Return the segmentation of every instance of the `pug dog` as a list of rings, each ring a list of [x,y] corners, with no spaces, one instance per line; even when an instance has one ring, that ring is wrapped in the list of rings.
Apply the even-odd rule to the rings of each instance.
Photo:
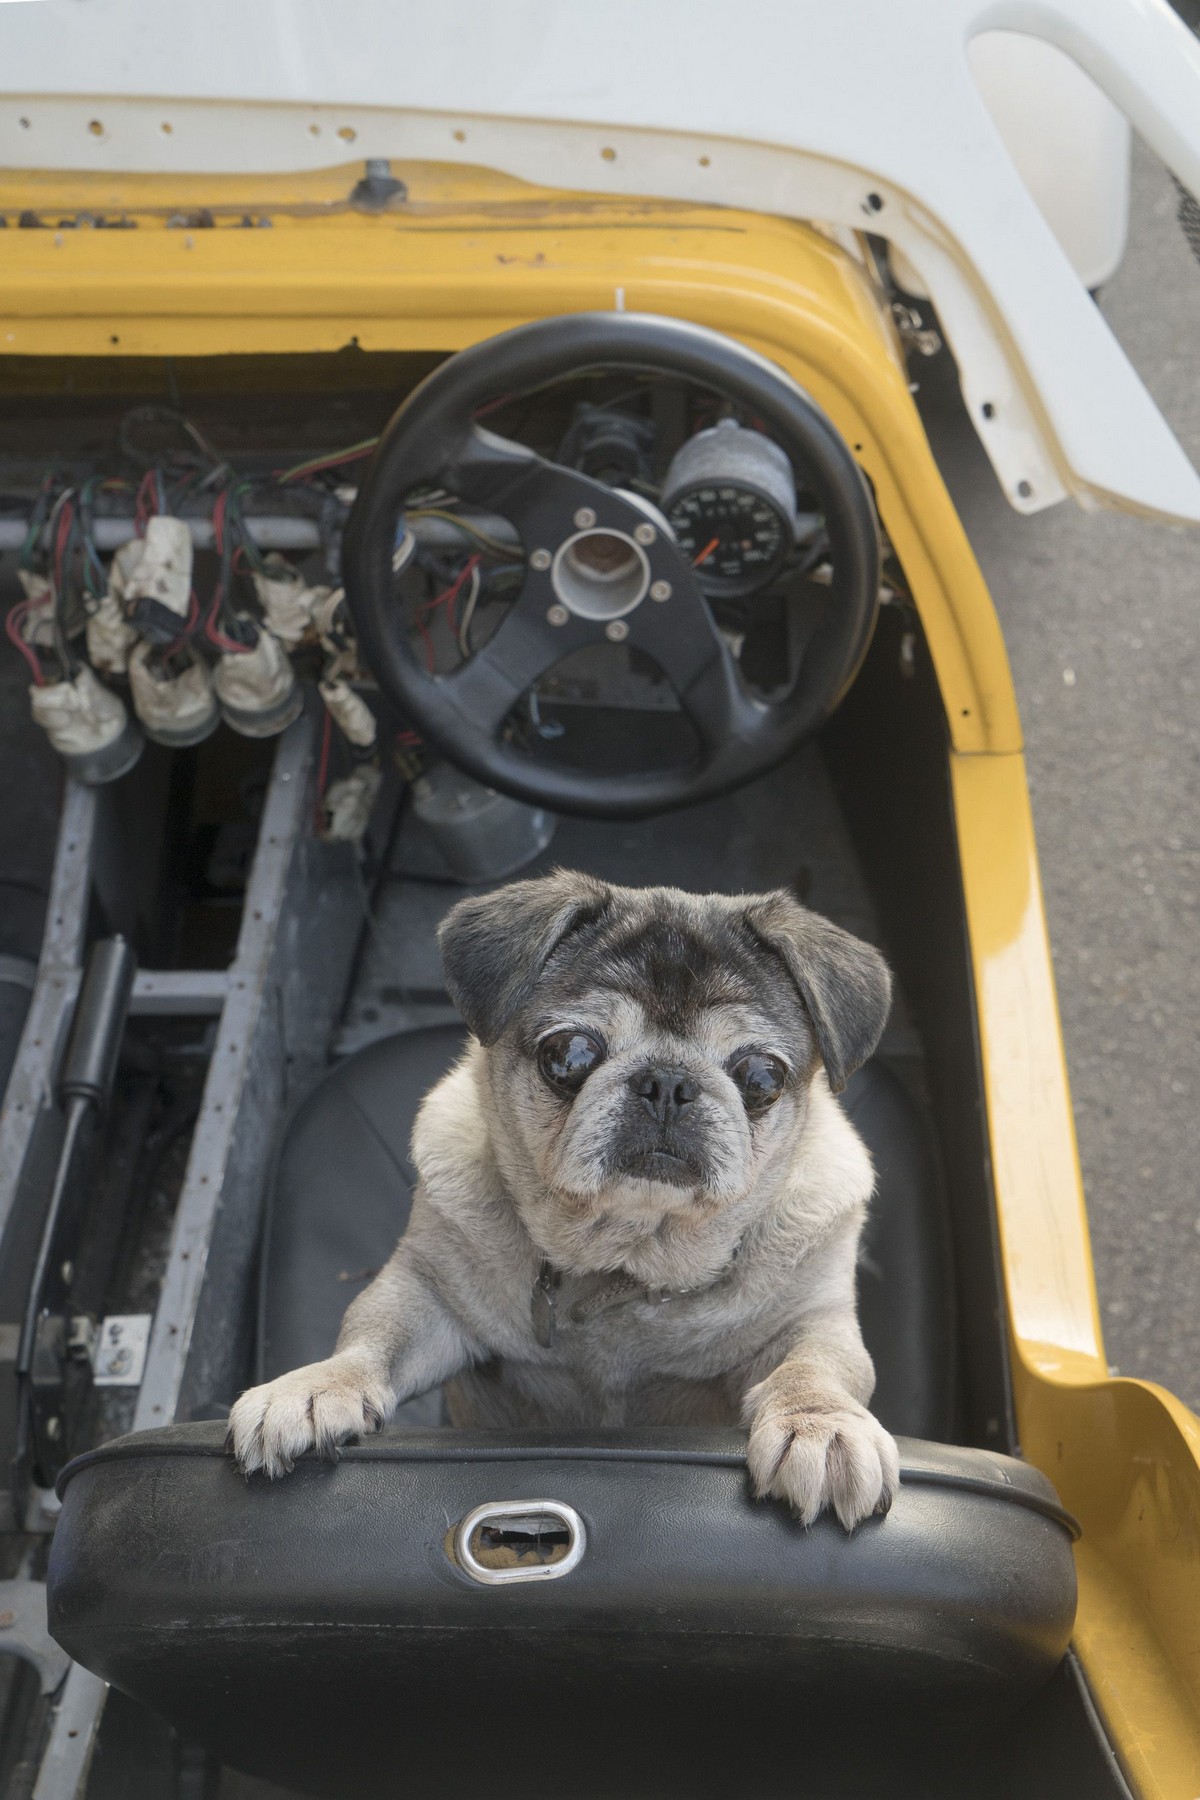
[[[420,1178],[407,1228],[391,1260],[348,1309],[333,1356],[245,1392],[231,1411],[230,1446],[241,1470],[281,1477],[305,1451],[333,1455],[341,1442],[381,1428],[400,1402],[446,1382],[453,1424],[496,1427],[739,1423],[748,1426],[748,1467],[757,1495],[781,1498],[806,1525],[831,1506],[847,1531],[889,1506],[899,1477],[896,1444],[868,1410],[875,1375],[857,1324],[854,1266],[874,1174],[866,1149],[834,1097],[878,1043],[890,1003],[890,974],[881,955],[781,891],[758,896],[700,897],[669,888],[628,889],[560,871],[458,903],[439,935],[448,989],[474,1035],[462,1060],[425,1098],[414,1126],[413,1157]]]

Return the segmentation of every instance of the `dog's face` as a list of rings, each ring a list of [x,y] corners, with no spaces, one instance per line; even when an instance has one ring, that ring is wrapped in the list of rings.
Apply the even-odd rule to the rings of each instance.
[[[656,1217],[681,1207],[716,1208],[742,1199],[802,1126],[811,1079],[823,1065],[835,1092],[876,1045],[891,994],[887,968],[879,954],[781,893],[752,897],[697,897],[672,889],[627,890],[561,871],[458,904],[442,927],[441,944],[449,991],[492,1061],[493,1093],[502,1096],[501,1128],[518,1139],[545,1187],[595,1214]]]

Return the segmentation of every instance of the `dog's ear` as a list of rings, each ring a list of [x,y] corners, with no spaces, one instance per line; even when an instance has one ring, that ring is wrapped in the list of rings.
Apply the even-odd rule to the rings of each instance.
[[[891,1002],[891,974],[883,957],[872,947],[800,905],[785,889],[751,903],[745,917],[756,938],[785,964],[810,1016],[831,1090],[840,1093],[851,1075],[873,1052],[881,1036]]]
[[[542,878],[509,884],[485,896],[463,900],[447,916],[439,930],[439,943],[448,991],[473,1034],[486,1046],[495,1042],[530,995],[554,951],[568,935],[604,915],[611,904],[611,891],[602,883],[580,873],[560,870]]]

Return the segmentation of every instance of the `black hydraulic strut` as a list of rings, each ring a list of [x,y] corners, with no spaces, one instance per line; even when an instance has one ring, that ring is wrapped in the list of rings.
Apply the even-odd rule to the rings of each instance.
[[[68,1200],[77,1193],[86,1151],[109,1104],[137,966],[127,940],[117,936],[96,942],[88,955],[57,1087],[57,1098],[65,1116],[65,1127],[23,1317],[16,1360],[19,1410],[14,1495],[27,1487],[29,1461],[40,1484],[50,1487],[67,1456],[62,1411],[68,1330],[67,1309],[70,1279],[63,1267],[62,1228]]]

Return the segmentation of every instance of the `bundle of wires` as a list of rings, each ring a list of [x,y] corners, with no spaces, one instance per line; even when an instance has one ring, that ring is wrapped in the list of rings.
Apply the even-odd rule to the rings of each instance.
[[[84,596],[98,577],[90,559],[97,557],[75,487],[61,485],[53,472],[43,481],[17,561],[22,572],[47,581],[49,602],[29,593],[8,612],[5,623],[6,635],[26,661],[35,686],[46,686],[47,672],[32,628],[42,613],[49,622],[55,664],[52,680],[71,680],[78,674],[83,662],[72,649],[70,638],[80,630],[85,619]],[[99,580],[105,579],[100,565]]]
[[[241,510],[242,497],[249,491],[250,483],[240,482],[220,490],[213,507],[212,520],[214,547],[219,560],[218,576],[204,622],[204,635],[208,643],[222,654],[244,654],[254,649],[260,629],[250,615],[236,610],[233,603],[234,579],[242,565],[261,573],[265,571],[265,560],[247,529]]]

